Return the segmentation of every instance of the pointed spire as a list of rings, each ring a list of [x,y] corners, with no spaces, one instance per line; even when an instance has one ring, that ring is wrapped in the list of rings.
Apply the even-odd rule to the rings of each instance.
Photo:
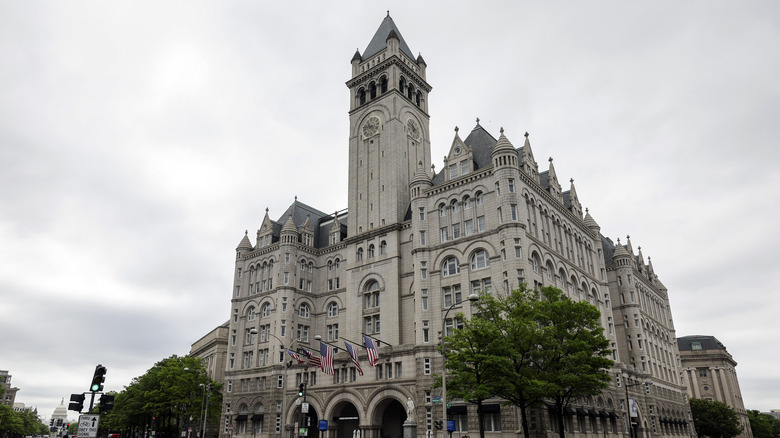
[[[539,182],[539,174],[538,165],[535,160],[533,154],[529,138],[529,133],[527,132],[524,134],[525,138],[524,144],[522,149],[521,166],[524,171],[537,182]]]
[[[496,145],[491,153],[491,158],[494,159],[497,155],[511,154],[516,157],[517,152],[515,148],[505,135],[503,126],[500,129],[500,135],[497,141]]]
[[[245,235],[244,235],[236,249],[238,251],[243,250],[247,250],[251,251],[253,248],[251,243],[248,237],[248,230],[245,230]]]
[[[388,47],[387,41],[392,37],[398,40],[400,51],[407,55],[411,60],[415,60],[415,57],[405,41],[390,15],[388,14],[382,22],[366,48],[360,60],[365,60],[375,55]]]
[[[625,257],[629,256],[628,252],[626,250],[620,242],[620,240],[618,237],[616,248],[613,254],[613,260],[619,257]]]
[[[586,213],[584,220],[585,225],[590,229],[598,233],[600,232],[600,227],[598,224],[589,213],[588,209],[587,208],[585,209]]]
[[[359,49],[356,49],[356,51],[351,60],[352,61],[360,61],[361,59],[361,55]]]
[[[578,199],[574,183],[574,179],[571,177],[570,182],[569,200],[570,202],[572,212],[582,218],[582,207]]]
[[[430,176],[426,173],[425,168],[422,161],[418,161],[418,165],[416,170],[412,178],[410,185],[414,185],[418,183],[423,183],[431,186],[431,180]]]
[[[627,246],[627,251],[628,251],[630,255],[634,255],[634,252],[631,243],[630,239],[630,235],[627,235],[626,237],[627,241],[626,248]]]

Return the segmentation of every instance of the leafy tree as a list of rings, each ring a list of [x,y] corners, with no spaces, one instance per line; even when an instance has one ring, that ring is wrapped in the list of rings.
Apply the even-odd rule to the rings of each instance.
[[[776,420],[771,415],[763,414],[757,410],[748,410],[747,412],[752,432],[754,438],[774,438],[776,435]]]
[[[445,338],[447,367],[453,375],[448,380],[448,395],[466,400],[477,405],[480,437],[484,438],[484,419],[482,413],[483,401],[496,395],[497,370],[504,365],[505,360],[500,354],[504,341],[503,335],[497,326],[486,319],[478,317],[465,321],[463,329],[455,331],[453,335]],[[463,314],[457,314],[456,318],[463,320]]]
[[[106,417],[105,426],[111,430],[140,431],[151,429],[155,430],[157,436],[174,438],[179,436],[179,430],[189,422],[189,417],[198,422],[203,408],[203,388],[209,389],[208,423],[214,421],[219,414],[221,403],[221,385],[209,378],[200,358],[187,356],[181,357],[174,355],[157,363],[142,376],[134,378],[124,390],[117,394],[114,403],[115,407]]]
[[[554,401],[560,413],[575,398],[587,395],[595,395],[608,386],[610,378],[605,372],[614,363],[604,356],[610,354],[608,340],[604,337],[598,309],[587,302],[573,302],[558,289],[546,287],[539,291],[522,288],[499,299],[488,294],[482,294],[477,304],[478,310],[469,322],[464,323],[464,327],[446,340],[453,352],[448,359],[447,367],[451,370],[450,386],[458,388],[452,392],[480,406],[483,400],[496,394],[521,409],[522,432],[526,438],[530,435],[526,410],[548,397]],[[560,436],[564,437],[563,426],[559,423]]]
[[[736,413],[728,406],[722,402],[700,399],[691,398],[689,401],[697,435],[700,438],[704,437],[717,438],[730,438],[735,437],[742,432],[738,420]]]
[[[0,436],[7,437],[18,437],[27,436],[48,434],[49,430],[47,426],[42,423],[34,412],[30,410],[26,410],[19,412],[14,411],[11,407],[0,404]]]
[[[537,320],[541,329],[539,349],[534,361],[541,378],[546,384],[545,395],[553,399],[558,415],[559,437],[564,438],[563,415],[564,409],[575,399],[579,397],[597,395],[609,385],[610,378],[605,371],[613,365],[613,360],[606,358],[610,353],[609,342],[603,334],[603,327],[600,322],[600,312],[596,307],[585,301],[576,302],[567,297],[562,291],[553,287],[544,287],[534,303],[537,310]]]

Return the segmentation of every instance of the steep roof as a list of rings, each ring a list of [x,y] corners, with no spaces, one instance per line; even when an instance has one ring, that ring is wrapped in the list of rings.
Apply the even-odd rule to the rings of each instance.
[[[714,336],[704,335],[691,335],[677,338],[678,347],[680,351],[693,351],[692,344],[695,343],[699,343],[701,350],[726,350],[726,347],[718,340]]]
[[[362,60],[365,60],[383,50],[387,47],[387,39],[391,32],[394,32],[399,41],[399,46],[402,52],[409,56],[412,60],[416,59],[388,12],[388,14],[384,19],[368,45],[364,51],[362,56]]]
[[[472,149],[473,165],[473,170],[475,171],[482,168],[492,166],[491,154],[498,141],[480,125],[478,120],[477,124],[463,142]],[[441,184],[445,182],[445,168],[438,172],[433,179],[433,185]]]

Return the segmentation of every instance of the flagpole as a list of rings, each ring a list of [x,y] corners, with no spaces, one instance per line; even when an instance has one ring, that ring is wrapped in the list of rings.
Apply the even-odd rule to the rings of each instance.
[[[388,346],[392,346],[392,344],[387,343],[387,342],[375,337],[370,335],[363,332],[364,333],[360,333],[364,336],[372,339],[376,341],[377,341],[377,349],[382,343]]]

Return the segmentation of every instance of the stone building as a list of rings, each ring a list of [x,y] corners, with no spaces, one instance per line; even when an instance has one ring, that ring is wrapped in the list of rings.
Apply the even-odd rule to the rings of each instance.
[[[208,377],[217,382],[225,382],[225,370],[228,340],[229,323],[225,322],[192,344],[189,355],[202,358]],[[206,438],[219,436],[219,425],[206,421],[205,430],[202,424],[198,424],[198,432],[194,435],[201,438],[201,435]],[[207,394],[204,388],[203,396],[205,401]],[[210,416],[208,412],[204,413]]]
[[[19,387],[13,387],[11,383],[12,377],[8,370],[0,370],[0,385],[2,396],[0,399],[0,403],[9,407],[13,407],[15,402],[17,392],[19,391]]]
[[[688,397],[721,402],[732,408],[737,415],[744,432],[739,437],[752,438],[752,432],[742,396],[735,367],[737,363],[719,340],[713,336],[692,335],[678,338],[677,342],[680,354],[684,381],[687,383],[687,393]]]
[[[502,128],[497,138],[478,123],[463,139],[457,127],[440,172],[432,166],[428,105],[431,86],[426,79],[427,62],[413,53],[388,14],[363,52],[354,53],[350,80],[348,209],[329,214],[296,200],[274,221],[267,210],[256,234],[246,233],[237,248],[228,337],[221,436],[288,437],[298,434],[314,437],[322,426],[321,438],[383,438],[445,436],[434,424],[444,416],[439,389],[432,389],[435,375],[442,375],[443,360],[437,349],[439,333],[453,331],[455,313],[472,314],[467,296],[478,291],[501,295],[524,283],[531,287],[555,285],[575,300],[586,300],[598,307],[616,364],[610,372],[616,379],[601,396],[578,400],[563,421],[568,436],[628,437],[628,399],[638,406],[634,420],[637,436],[690,436],[690,413],[679,378],[678,354],[666,290],[641,255],[602,236],[599,225],[582,206],[571,179],[564,189],[550,159],[545,170],[538,167],[528,134],[521,136],[522,146],[516,149]],[[485,404],[486,431],[492,437],[516,437],[520,427],[517,411],[493,399]],[[338,346],[333,376],[293,361],[284,351],[303,347],[318,353],[321,340]],[[479,433],[475,406],[452,399],[447,418],[454,421],[456,436]],[[557,436],[555,416],[542,406],[530,412],[531,436]],[[370,366],[362,343],[365,334],[378,346],[378,365]],[[358,347],[362,375],[344,349],[344,340]],[[644,382],[654,383],[646,395]]]

